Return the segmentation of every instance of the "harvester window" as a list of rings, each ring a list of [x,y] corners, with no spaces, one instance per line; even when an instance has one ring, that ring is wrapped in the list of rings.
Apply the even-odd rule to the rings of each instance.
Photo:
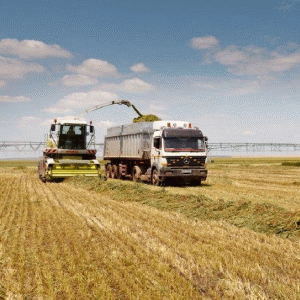
[[[75,135],[75,132],[73,126],[70,126],[70,127],[67,134],[70,135]]]
[[[59,148],[64,149],[85,149],[86,145],[86,126],[82,125],[65,124],[61,126],[61,132],[59,140]]]

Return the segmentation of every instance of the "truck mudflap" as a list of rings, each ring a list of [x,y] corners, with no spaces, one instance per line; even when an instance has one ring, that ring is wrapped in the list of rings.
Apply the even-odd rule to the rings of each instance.
[[[181,178],[185,180],[198,179],[202,181],[206,180],[207,176],[207,172],[208,173],[206,169],[200,169],[190,168],[192,169],[184,168],[169,168],[165,167],[160,170],[160,177],[161,179],[170,178]]]

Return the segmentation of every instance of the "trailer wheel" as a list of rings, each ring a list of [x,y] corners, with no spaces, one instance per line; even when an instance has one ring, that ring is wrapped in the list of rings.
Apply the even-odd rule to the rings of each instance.
[[[106,167],[106,177],[108,178],[112,178],[112,168],[111,164],[108,164]]]
[[[113,165],[112,168],[111,178],[116,179],[118,178],[118,167],[115,165]]]
[[[161,185],[160,184],[159,176],[158,173],[157,169],[154,169],[152,173],[151,181],[152,185],[157,186]]]
[[[135,183],[136,182],[140,181],[141,176],[141,172],[142,172],[140,167],[138,166],[134,166],[132,170],[132,179]]]

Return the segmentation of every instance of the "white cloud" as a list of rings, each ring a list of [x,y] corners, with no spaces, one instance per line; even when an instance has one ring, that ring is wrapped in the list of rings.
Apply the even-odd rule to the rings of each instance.
[[[32,40],[26,40],[20,41],[16,39],[2,39],[0,42],[0,54],[8,54],[17,56],[24,59],[42,58],[49,57],[62,57],[67,58],[72,57],[71,53],[65,50],[58,45],[48,45],[40,41]]]
[[[8,102],[13,103],[26,102],[30,102],[31,100],[32,99],[22,96],[14,96],[16,97],[4,95],[2,97],[0,94],[0,102]]]
[[[143,63],[139,63],[134,65],[130,68],[133,72],[149,72],[150,70],[150,69],[146,67]]]
[[[211,90],[215,90],[216,88],[215,84],[211,83],[203,82],[199,82],[198,84],[197,82],[197,87],[198,85],[201,89],[202,90],[208,91]]]
[[[0,80],[0,88],[2,88],[6,86],[7,82],[2,80]]]
[[[149,107],[149,110],[154,111],[162,111],[166,110],[166,108],[162,106],[158,105],[151,104]]]
[[[153,85],[146,82],[138,78],[135,78],[131,79],[127,79],[122,82],[118,84],[102,84],[101,87],[102,88],[106,90],[121,92],[130,93],[134,93],[141,94],[149,92],[155,90],[155,88]]]
[[[247,57],[244,52],[237,50],[226,49],[223,51],[221,51],[215,54],[215,60],[220,63],[227,66],[230,65],[234,65],[240,62],[246,61],[247,59]]]
[[[190,44],[192,47],[200,50],[212,48],[214,46],[218,45],[219,43],[219,41],[213,36],[210,35],[202,37],[197,37],[193,38],[190,42]]]
[[[65,107],[57,106],[53,105],[55,106],[51,106],[43,110],[45,111],[45,112],[54,114],[65,115],[71,113],[73,113],[73,109]]]
[[[65,75],[61,80],[63,84],[63,85],[70,86],[79,86],[90,85],[94,85],[98,83],[98,80],[95,78],[90,77],[86,75],[78,74],[74,75]]]
[[[30,73],[40,73],[45,71],[44,67],[38,64],[25,62],[20,60],[2,57],[0,55],[0,76],[6,78],[10,78],[14,79],[19,78],[23,78],[24,75]]]
[[[261,82],[256,79],[250,80],[242,79],[244,80],[236,79],[232,79],[230,80],[220,80],[202,81],[191,85],[190,88],[193,89],[200,90],[202,93],[201,101],[203,102],[207,97],[211,97],[208,103],[216,102],[226,99],[234,97],[239,97],[249,95],[253,95],[261,91],[265,88],[269,86],[269,82]]]
[[[98,78],[103,77],[109,77],[118,76],[118,72],[116,67],[106,61],[104,61],[97,59],[87,59],[89,60],[85,60],[82,64],[77,66],[67,65],[67,70],[74,73],[77,73],[89,76]]]
[[[249,131],[245,131],[243,134],[247,136],[249,136],[253,135],[253,132]]]
[[[138,78],[134,78],[132,79],[124,80],[123,82],[118,85],[118,89],[123,92],[134,93],[145,93],[154,90],[154,86]]]
[[[54,123],[53,119],[45,119],[47,120],[43,120],[38,124],[41,126],[46,126],[50,128],[50,125]]]
[[[219,63],[229,68],[228,71],[236,75],[250,75],[254,76],[265,75],[287,71],[296,68],[300,67],[300,52],[289,53],[289,45],[285,48],[281,47],[272,51],[265,48],[253,46],[252,45],[240,48],[236,46],[232,45],[214,54],[214,60]]]
[[[229,71],[237,75],[262,75],[266,74],[279,73],[300,67],[300,53],[295,53],[293,54],[277,56],[274,58],[267,59],[259,58],[249,58],[247,62],[242,62],[237,64],[231,68],[229,68]]]
[[[114,126],[116,126],[116,123],[115,122],[107,121],[99,121],[101,122],[97,122],[95,125],[98,127],[102,128],[106,128]]]
[[[22,117],[17,121],[16,125],[21,128],[26,126],[35,127],[39,124],[37,122],[41,120],[38,117],[26,115]]]
[[[84,111],[83,110],[97,105],[106,102],[120,99],[117,94],[101,91],[91,91],[89,92],[78,92],[70,94],[64,97],[56,103],[56,104],[45,109],[46,112],[51,113],[63,114],[72,113],[79,110]]]
[[[219,42],[214,36],[208,36],[204,37],[200,37],[194,38],[190,41],[190,45],[195,48],[201,50],[206,50],[204,54],[204,62],[209,63],[216,62],[225,66],[230,73],[241,76],[249,75],[253,76],[270,75],[287,71],[300,67],[300,49],[299,45],[292,43],[278,47],[274,50],[271,51],[264,47],[259,47],[254,45],[250,45],[242,47],[239,47],[235,45],[230,45],[221,50],[219,47],[213,47],[219,44]]]

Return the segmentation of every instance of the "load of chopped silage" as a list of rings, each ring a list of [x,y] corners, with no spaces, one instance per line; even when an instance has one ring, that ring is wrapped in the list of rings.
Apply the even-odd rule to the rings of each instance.
[[[151,114],[147,114],[149,115],[143,115],[139,117],[133,119],[133,123],[142,122],[148,122],[161,121],[161,119],[155,115]]]

